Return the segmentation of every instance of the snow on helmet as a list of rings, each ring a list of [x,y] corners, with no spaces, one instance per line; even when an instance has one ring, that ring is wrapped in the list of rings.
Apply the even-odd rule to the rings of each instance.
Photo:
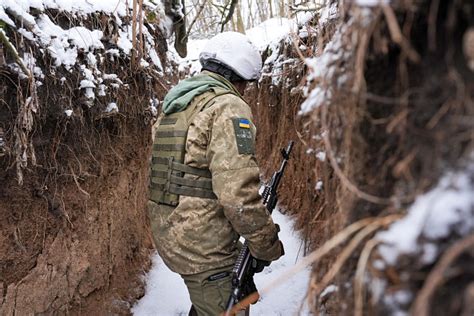
[[[222,65],[228,68],[234,72],[240,77],[245,80],[254,80],[259,78],[262,65],[261,56],[257,49],[245,35],[235,32],[223,32],[213,37],[207,42],[199,56],[200,63],[204,67],[207,62],[214,62]]]

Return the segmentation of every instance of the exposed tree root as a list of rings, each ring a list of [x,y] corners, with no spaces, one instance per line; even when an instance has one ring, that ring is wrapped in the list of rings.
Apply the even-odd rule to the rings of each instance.
[[[374,238],[366,243],[361,253],[357,266],[356,273],[354,279],[354,297],[355,305],[354,316],[363,316],[363,308],[365,292],[364,289],[364,277],[368,261],[373,250],[380,242],[380,241]]]
[[[422,288],[419,292],[412,309],[412,314],[419,316],[428,316],[430,313],[430,301],[436,290],[444,283],[445,279],[446,271],[461,254],[466,251],[474,249],[474,234],[471,234],[455,243],[449,248],[446,251],[430,273],[427,278]]]

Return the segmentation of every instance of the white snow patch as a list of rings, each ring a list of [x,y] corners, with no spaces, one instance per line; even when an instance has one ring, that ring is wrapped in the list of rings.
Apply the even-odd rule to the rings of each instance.
[[[69,110],[65,110],[64,113],[67,115],[65,116],[71,117],[73,113],[73,110],[67,109]]]
[[[321,27],[323,26],[332,20],[338,17],[338,3],[337,1],[329,5],[327,5],[322,8],[320,13],[320,17],[318,22]]]
[[[4,9],[4,7],[0,6],[0,20],[11,26],[15,26],[15,25],[14,21],[10,19],[10,18],[6,13]]]
[[[154,65],[161,71],[163,71],[163,67],[160,59],[155,49],[153,48],[148,51],[149,55]]]
[[[329,285],[322,291],[320,295],[320,299],[321,299],[325,297],[330,294],[338,291],[338,286],[337,286],[333,284]]]
[[[109,113],[112,112],[119,112],[119,109],[116,103],[114,102],[112,102],[108,104],[106,110],[105,108],[105,112]]]
[[[250,29],[246,30],[246,35],[259,50],[263,50],[271,43],[279,42],[280,41],[287,36],[292,32],[294,32],[297,27],[296,21],[292,19],[282,18],[272,18],[267,20],[255,27]]]
[[[410,291],[404,290],[400,290],[389,294],[388,293],[384,296],[383,301],[390,310],[389,314],[396,316],[407,316],[410,314],[402,309],[402,308],[412,301],[414,295]]]
[[[391,1],[389,0],[355,0],[355,3],[360,6],[376,6],[384,4],[387,4]]]
[[[125,31],[119,30],[119,37],[117,41],[117,46],[124,51],[124,53],[128,55],[130,52],[133,46],[132,42],[131,40],[132,36],[131,32],[133,30],[130,28],[129,27],[127,31]]]
[[[101,40],[103,36],[103,32],[99,30],[94,30],[92,31],[84,27],[74,27],[65,31],[65,35],[67,36],[68,40],[71,40],[79,49],[88,50],[92,50],[95,48],[99,49],[104,48],[103,44],[102,44]]]
[[[80,88],[94,88],[96,87],[94,83],[90,80],[84,79],[85,80],[81,80],[80,85],[79,89]]]
[[[448,172],[432,190],[418,197],[409,209],[407,215],[402,219],[391,225],[387,231],[379,232],[376,237],[385,244],[378,247],[381,256],[389,265],[394,265],[400,255],[411,254],[423,252],[422,262],[426,264],[432,263],[436,258],[439,252],[434,241],[448,237],[453,233],[463,236],[474,230],[474,164],[465,170],[457,172]],[[427,245],[420,245],[421,236]]]
[[[321,151],[316,154],[316,158],[323,162],[326,160],[326,153],[322,151]]]
[[[329,102],[332,96],[332,92],[328,83],[331,83],[335,75],[336,69],[338,67],[337,63],[341,61],[349,52],[346,52],[342,44],[342,35],[347,27],[343,26],[336,32],[330,42],[326,46],[322,54],[317,57],[307,58],[305,62],[308,66],[309,70],[307,77],[307,85],[311,84],[314,80],[320,84],[316,85],[310,92],[308,86],[306,86],[303,91],[307,98],[302,104],[299,113],[301,115],[307,114],[317,107]]]
[[[18,33],[22,35],[26,38],[31,41],[34,41],[34,37],[33,33],[30,32],[23,28],[20,28],[16,31],[18,31]],[[1,20],[1,16],[0,18]]]
[[[0,19],[11,26],[17,28],[19,33],[29,40],[36,42],[41,49],[45,49],[53,58],[55,67],[63,66],[69,71],[78,61],[78,52],[85,51],[89,65],[95,67],[99,57],[102,61],[104,46],[102,42],[104,32],[100,29],[90,29],[83,26],[75,26],[68,29],[64,29],[51,20],[46,13],[41,13],[35,18],[29,12],[33,8],[43,12],[47,9],[55,9],[66,11],[74,17],[82,18],[91,13],[103,12],[112,16],[119,27],[119,35],[117,41],[118,48],[109,49],[105,53],[111,57],[118,56],[120,48],[128,55],[132,47],[131,38],[131,25],[122,22],[120,17],[130,15],[133,2],[124,0],[23,0],[19,1],[11,0],[0,0]],[[146,51],[158,69],[162,71],[162,65],[156,57],[156,53],[151,52],[151,48],[154,44],[154,38],[147,29],[155,26],[146,24],[143,28]],[[156,11],[160,16],[165,14],[161,3],[157,5],[149,1],[145,0],[144,5],[148,11]],[[9,17],[6,12],[11,12],[21,17],[26,23],[17,26]],[[149,65],[146,61],[142,63],[145,68]]]
[[[323,189],[323,181],[319,180],[319,182],[318,180],[315,186],[315,190],[320,191]]]

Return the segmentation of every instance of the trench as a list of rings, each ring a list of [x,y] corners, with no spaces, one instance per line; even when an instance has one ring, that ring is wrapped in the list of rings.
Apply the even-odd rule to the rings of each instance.
[[[268,59],[277,49],[280,59],[266,65],[259,86],[250,86],[245,95],[252,107],[258,129],[257,156],[262,168],[262,178],[267,180],[280,163],[279,149],[285,147],[290,139],[296,142],[281,188],[279,204],[292,219],[303,240],[302,254],[307,255],[318,249],[347,226],[362,219],[404,215],[418,196],[432,189],[447,170],[462,169],[472,151],[474,76],[462,52],[467,32],[472,29],[473,7],[468,2],[408,1],[413,7],[401,5],[390,11],[372,7],[371,20],[357,20],[367,12],[349,4],[344,15],[331,19],[323,26],[316,17],[309,22],[310,36],[300,36],[298,46],[285,39],[262,53]],[[170,66],[166,75],[134,67],[126,55],[107,57],[99,67],[104,73],[117,73],[126,85],[91,107],[79,88],[83,75],[61,69],[49,74],[37,91],[40,111],[34,113],[34,129],[25,134],[30,147],[25,143],[28,165],[22,171],[23,183],[19,184],[16,147],[18,117],[26,110],[31,86],[3,63],[0,78],[0,124],[8,153],[0,155],[0,315],[50,314],[130,314],[133,304],[144,295],[143,275],[150,269],[153,248],[145,210],[148,190],[148,163],[151,147],[150,131],[152,122],[150,100],[162,99],[169,87],[177,82],[176,67],[166,56],[167,43],[158,29],[149,29],[155,35],[161,64]],[[348,244],[341,244],[315,264],[310,278],[322,284],[309,289],[308,296],[316,313],[340,315],[351,313],[355,304],[355,272],[370,235],[356,247],[332,279],[324,281]],[[413,299],[399,304],[402,312],[409,313],[414,300],[437,261],[424,265],[418,260],[419,254],[405,254],[394,266],[380,270],[371,265],[367,276],[384,282],[385,293],[409,293]],[[472,252],[466,251],[453,262],[456,273],[432,294],[433,315],[459,314],[470,309],[469,290],[473,285]],[[369,291],[362,301],[364,314],[377,315],[397,312],[387,301],[375,300],[375,294]],[[433,241],[440,249],[436,260],[463,236],[454,230],[442,238]],[[304,103],[317,87],[332,93],[319,104],[312,104],[303,114]],[[18,48],[24,45],[38,56],[39,49],[8,28],[7,33]],[[326,71],[317,75],[301,58],[301,53]],[[48,14],[60,25],[71,21],[52,9]],[[103,114],[112,100],[120,105],[119,114]],[[80,22],[86,25],[108,23],[106,19],[92,18]],[[402,42],[393,39],[394,20],[403,36]],[[38,62],[42,66],[52,65],[54,60],[49,56]],[[338,56],[327,65],[318,57]],[[329,287],[336,289],[321,299],[321,294]],[[440,7],[435,16],[430,15],[436,2]],[[5,59],[11,63],[15,58],[5,51]],[[71,118],[62,114],[68,109],[74,110]],[[80,56],[82,66],[87,64],[85,54]],[[420,234],[420,244],[430,238]],[[376,253],[370,263],[381,259]],[[294,47],[306,47],[303,53]],[[338,80],[346,74],[347,81]],[[62,77],[71,84],[65,86]]]

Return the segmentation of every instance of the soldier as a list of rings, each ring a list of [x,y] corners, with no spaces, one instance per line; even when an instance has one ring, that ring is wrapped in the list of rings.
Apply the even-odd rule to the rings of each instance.
[[[171,270],[180,274],[187,286],[194,309],[198,315],[218,315],[223,312],[231,291],[231,272],[239,251],[239,235],[248,240],[251,253],[258,261],[257,272],[284,254],[283,246],[278,237],[277,229],[261,200],[259,193],[259,170],[255,156],[255,128],[250,107],[242,98],[247,82],[258,79],[262,65],[258,51],[243,34],[232,32],[224,32],[210,39],[200,55],[200,60],[203,70],[200,74],[180,82],[164,97],[163,113],[158,122],[153,145],[149,214],[156,248],[165,263]]]
[[[186,23],[186,19],[185,0],[164,0],[165,13],[171,20],[173,24],[172,29],[175,35],[175,39],[174,46],[179,55],[184,58],[187,54],[187,46]]]

